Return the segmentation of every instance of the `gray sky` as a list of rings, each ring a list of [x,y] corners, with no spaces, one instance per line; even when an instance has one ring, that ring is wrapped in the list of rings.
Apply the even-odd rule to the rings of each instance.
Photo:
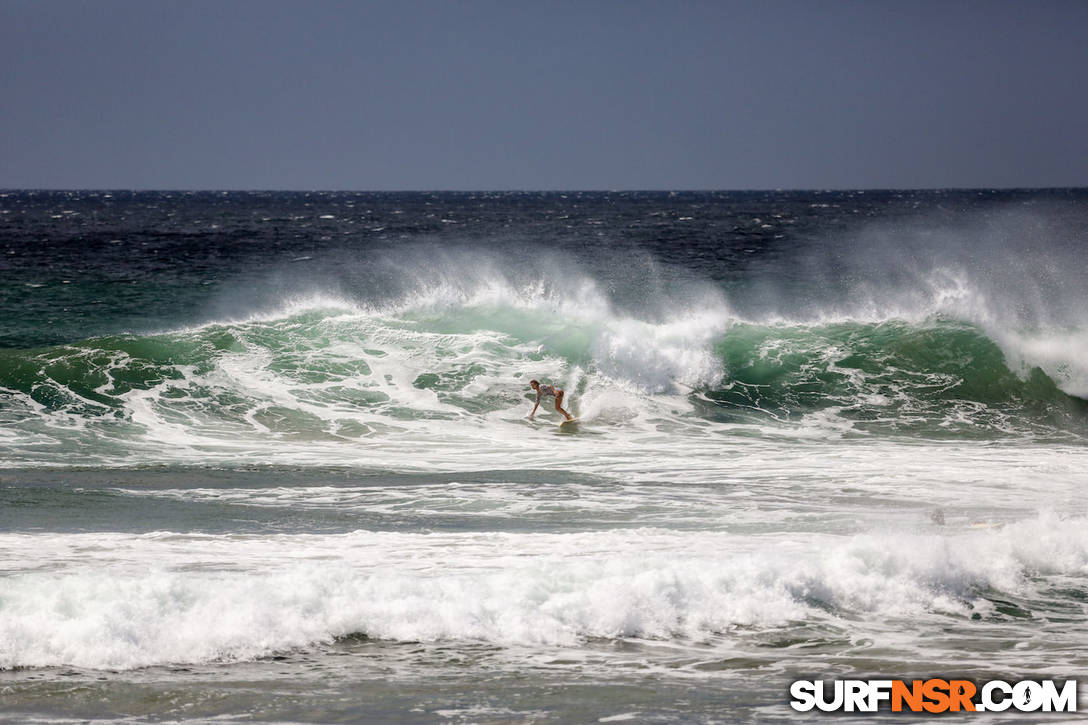
[[[720,189],[934,187],[1088,186],[1088,1],[804,1],[692,2],[495,0],[372,2],[181,0],[109,1],[0,0],[0,188],[418,189]]]

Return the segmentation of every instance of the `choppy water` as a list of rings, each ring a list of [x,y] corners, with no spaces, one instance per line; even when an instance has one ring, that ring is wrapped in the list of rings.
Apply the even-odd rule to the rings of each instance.
[[[787,683],[799,677],[1076,677],[1088,646],[1088,531],[1085,507],[1088,419],[1088,192],[1014,192],[570,194],[315,194],[5,193],[0,198],[0,709],[9,716],[42,720],[151,718],[304,721],[698,721],[789,718]],[[547,405],[529,422],[531,377],[563,387],[582,428],[562,432]]]

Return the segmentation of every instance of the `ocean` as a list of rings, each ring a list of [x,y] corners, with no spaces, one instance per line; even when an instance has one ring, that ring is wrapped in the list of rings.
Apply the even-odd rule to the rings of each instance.
[[[801,679],[960,677],[977,681],[1076,678],[1088,665],[1088,190],[951,191],[367,193],[0,191],[0,718],[22,722],[730,722],[816,719],[790,709],[789,683]],[[581,425],[570,431],[547,398],[532,420],[531,378],[560,387]]]

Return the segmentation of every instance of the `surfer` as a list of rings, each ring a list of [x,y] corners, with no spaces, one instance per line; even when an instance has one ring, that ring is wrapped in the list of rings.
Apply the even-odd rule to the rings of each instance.
[[[564,395],[563,389],[554,387],[550,385],[542,385],[536,380],[531,380],[530,385],[537,395],[535,404],[533,410],[528,418],[532,419],[543,396],[554,396],[555,400],[555,409],[565,416],[566,420],[572,420],[572,416],[565,410],[561,407]]]

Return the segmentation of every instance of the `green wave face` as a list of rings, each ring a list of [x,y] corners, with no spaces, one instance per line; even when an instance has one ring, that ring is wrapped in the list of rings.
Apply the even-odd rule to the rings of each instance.
[[[715,347],[728,373],[722,385],[706,391],[705,398],[724,414],[743,419],[754,416],[788,422],[829,411],[860,433],[896,433],[934,437],[988,437],[997,434],[1084,435],[1088,404],[1063,392],[1041,368],[1025,366],[1014,373],[1001,348],[974,326],[950,321],[933,321],[920,326],[895,321],[878,324],[847,323],[804,327],[737,325]],[[701,411],[714,415],[705,404]]]
[[[577,405],[610,420],[609,395],[624,394],[629,401],[613,432],[623,436],[625,420],[664,420],[678,432],[689,419],[727,426],[722,431],[792,433],[818,428],[839,434],[978,439],[1008,436],[1053,439],[1082,438],[1088,431],[1088,403],[1066,394],[1041,368],[1012,369],[999,345],[975,327],[951,321],[791,325],[652,323],[587,315],[580,318],[502,305],[476,305],[429,310],[416,308],[382,315],[355,310],[313,309],[269,320],[215,325],[148,336],[120,335],[37,349],[0,351],[0,427],[16,462],[153,461],[164,451],[186,451],[196,457],[223,447],[252,455],[272,445],[335,445],[411,437],[422,441],[444,436],[460,425],[497,430],[522,417],[531,403],[526,381],[537,376],[567,387]]]

